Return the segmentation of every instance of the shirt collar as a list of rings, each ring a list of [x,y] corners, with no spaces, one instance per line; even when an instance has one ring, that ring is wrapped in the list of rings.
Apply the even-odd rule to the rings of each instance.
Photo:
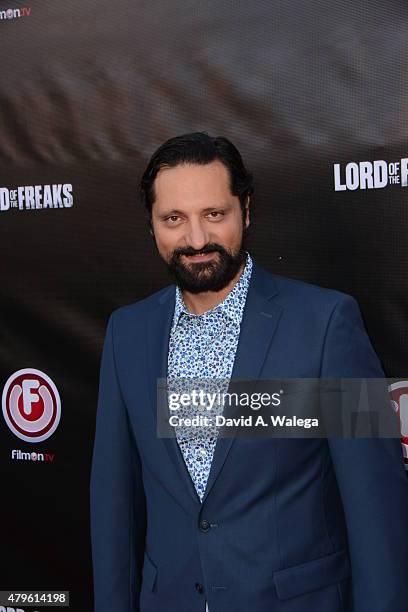
[[[252,271],[253,263],[250,255],[246,250],[246,263],[243,271],[238,281],[227,295],[222,302],[211,309],[201,314],[191,313],[187,308],[184,302],[181,291],[176,285],[176,296],[174,314],[173,319],[172,330],[176,327],[182,314],[188,315],[190,317],[200,317],[205,320],[212,313],[221,313],[232,321],[238,326],[241,321]]]

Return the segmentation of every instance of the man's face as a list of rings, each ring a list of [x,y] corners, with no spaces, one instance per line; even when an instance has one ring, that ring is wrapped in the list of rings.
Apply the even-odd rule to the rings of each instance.
[[[160,254],[179,287],[193,293],[222,290],[235,276],[245,260],[244,239],[244,230],[249,226],[249,211],[244,226],[239,198],[230,193],[228,169],[218,160],[205,165],[192,164],[160,169],[154,182],[155,198],[152,209],[152,224],[156,245]]]

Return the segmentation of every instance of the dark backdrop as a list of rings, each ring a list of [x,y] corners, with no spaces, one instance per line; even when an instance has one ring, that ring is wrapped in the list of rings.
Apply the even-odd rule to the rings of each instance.
[[[170,136],[198,130],[228,137],[236,144],[255,176],[250,252],[270,271],[349,292],[359,301],[370,336],[389,377],[407,378],[408,321],[407,291],[408,287],[407,192],[399,182],[376,187],[356,174],[360,162],[399,162],[395,176],[401,180],[401,159],[407,158],[407,4],[401,0],[338,1],[232,0],[115,0],[73,0],[69,2],[0,0],[0,186],[4,210],[0,210],[1,279],[0,382],[2,388],[13,373],[24,368],[38,369],[51,377],[60,395],[62,412],[59,426],[50,438],[36,444],[18,438],[2,419],[0,429],[0,461],[2,477],[0,589],[63,589],[71,591],[71,610],[89,612],[93,608],[88,508],[88,487],[96,405],[99,362],[107,318],[114,308],[145,296],[170,282],[147,229],[137,192],[139,175],[153,150]],[[7,194],[18,188],[38,185],[45,199],[46,185],[71,186],[72,206],[57,195],[45,209],[7,208]],[[13,460],[12,450],[55,454],[53,462]],[[335,190],[334,165],[339,164],[340,184],[345,185],[347,171],[350,189]]]

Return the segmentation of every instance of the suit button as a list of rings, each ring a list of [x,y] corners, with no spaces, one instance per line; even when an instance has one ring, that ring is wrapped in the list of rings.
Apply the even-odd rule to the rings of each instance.
[[[207,532],[210,528],[210,523],[205,519],[200,522],[200,530],[204,532]]]
[[[197,582],[196,584],[195,582],[195,588],[198,593],[202,594],[204,592],[204,588],[203,585]]]

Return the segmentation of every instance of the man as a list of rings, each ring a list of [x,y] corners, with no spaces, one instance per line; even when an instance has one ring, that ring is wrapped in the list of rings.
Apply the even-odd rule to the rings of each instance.
[[[168,140],[154,153],[142,178],[142,194],[156,246],[176,282],[143,300],[115,310],[109,319],[102,359],[96,431],[91,478],[91,518],[96,612],[267,612],[407,612],[408,491],[399,439],[281,438],[157,437],[157,379],[191,377],[254,379],[358,377],[383,378],[383,371],[366,335],[356,301],[345,294],[277,276],[260,267],[244,248],[254,184],[236,148],[226,139],[197,132]]]

